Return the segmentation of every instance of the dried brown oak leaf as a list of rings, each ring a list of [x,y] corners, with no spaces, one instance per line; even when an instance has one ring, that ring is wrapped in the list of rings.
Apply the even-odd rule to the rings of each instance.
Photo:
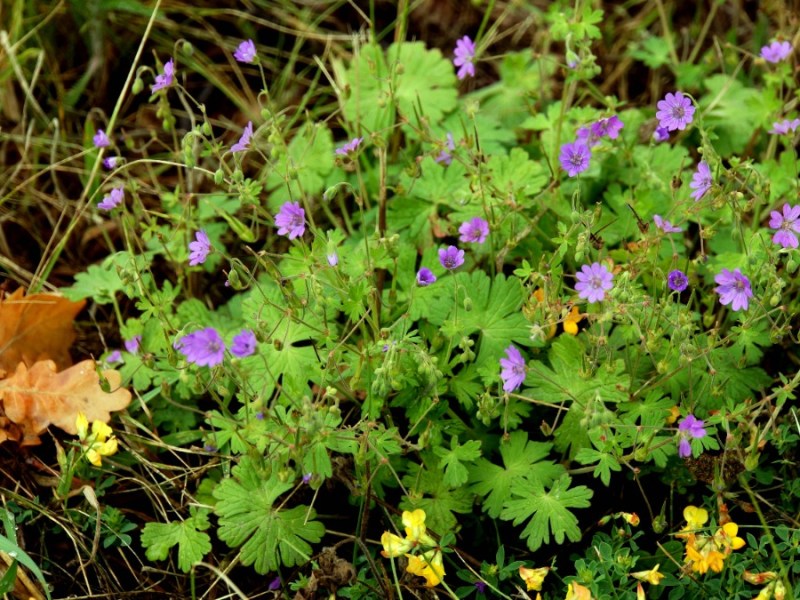
[[[52,359],[60,370],[69,367],[72,363],[68,350],[75,338],[75,334],[72,323],[75,317],[85,305],[85,301],[75,302],[56,295],[43,293],[24,296],[23,288],[19,288],[13,293],[0,301],[0,378],[4,370],[7,376],[13,373],[19,363],[24,362],[28,367],[40,360]]]
[[[35,445],[39,443],[39,435],[51,424],[73,435],[77,435],[76,418],[79,412],[84,413],[90,423],[96,419],[107,423],[110,419],[110,412],[126,408],[131,400],[131,393],[120,386],[121,376],[118,371],[109,369],[102,371],[112,390],[109,394],[101,388],[94,361],[88,359],[58,373],[53,360],[37,361],[30,369],[23,363],[19,363],[13,375],[0,381],[0,397],[5,415],[15,426],[0,430],[0,442],[9,439],[18,441],[23,445]]]

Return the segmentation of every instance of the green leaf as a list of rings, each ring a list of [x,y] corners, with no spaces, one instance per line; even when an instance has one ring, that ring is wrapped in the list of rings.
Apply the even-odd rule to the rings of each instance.
[[[635,45],[629,52],[630,56],[645,63],[645,65],[652,69],[656,69],[661,66],[669,63],[669,46],[667,42],[663,37],[655,36],[649,36],[641,43]]]
[[[41,585],[47,598],[51,598],[48,585],[40,568],[33,560],[17,543],[15,535],[15,531],[14,518],[12,513],[3,507],[0,511],[0,518],[2,518],[4,529],[8,535],[0,535],[0,551],[9,555],[22,565],[34,575]]]
[[[611,471],[621,471],[621,466],[617,460],[612,454],[591,448],[582,448],[575,456],[576,461],[585,465],[597,463],[596,467],[593,472],[594,477],[599,477],[605,486],[610,484]]]
[[[489,160],[488,167],[490,175],[490,184],[496,200],[499,204],[503,204],[508,200],[513,200],[517,203],[524,204],[526,199],[541,191],[549,181],[549,176],[545,168],[539,163],[531,161],[526,151],[520,148],[513,148],[508,156],[492,156]]]
[[[408,472],[403,478],[403,483],[408,491],[408,495],[400,503],[400,507],[404,510],[413,510],[421,507],[426,513],[426,522],[429,528],[438,533],[442,534],[453,529],[457,524],[457,519],[454,513],[472,513],[473,495],[463,487],[452,489],[445,483],[439,470],[411,464]]]
[[[452,437],[449,451],[443,447],[436,447],[434,451],[436,455],[440,457],[439,468],[444,470],[444,475],[443,479],[445,484],[451,487],[459,487],[465,484],[470,476],[467,468],[463,463],[473,462],[481,456],[481,442],[476,440],[471,440],[462,445],[459,444],[457,435]]]
[[[288,197],[296,200],[302,197],[318,195],[322,192],[325,185],[325,178],[333,171],[335,157],[333,139],[330,130],[323,124],[307,123],[290,142],[286,151],[280,154],[276,162],[268,168],[266,179],[266,185],[268,189],[275,192],[270,198],[270,209],[275,211],[285,202]]]
[[[131,273],[140,272],[146,268],[152,256],[144,254],[134,256],[127,252],[117,252],[106,257],[100,265],[90,265],[86,271],[75,275],[75,283],[70,287],[61,289],[64,296],[73,301],[91,297],[96,302],[102,304],[111,303],[116,292],[124,290],[126,286],[122,283],[119,272],[124,271]]]
[[[761,92],[751,87],[746,87],[739,81],[727,75],[719,74],[704,78],[703,83],[708,91],[698,99],[699,111],[704,112],[703,121],[706,126],[714,130],[718,137],[714,142],[714,148],[721,156],[725,157],[742,152],[756,128],[770,116],[770,107],[764,107]]]
[[[532,552],[550,542],[551,532],[555,542],[561,544],[566,539],[577,542],[582,537],[576,516],[568,509],[573,508],[585,508],[589,506],[592,493],[590,489],[582,485],[570,489],[571,478],[565,474],[555,482],[548,492],[540,482],[524,479],[512,488],[513,499],[507,501],[499,518],[512,521],[515,526],[529,519],[522,533],[522,537],[526,539],[528,547]]]
[[[204,531],[209,528],[208,511],[203,509],[197,511],[195,515],[181,522],[159,523],[152,522],[145,525],[142,531],[141,542],[146,551],[146,555],[149,560],[163,560],[168,557],[170,549],[174,546],[178,545],[178,566],[185,573],[190,571],[193,565],[200,561],[212,548],[209,536]]]

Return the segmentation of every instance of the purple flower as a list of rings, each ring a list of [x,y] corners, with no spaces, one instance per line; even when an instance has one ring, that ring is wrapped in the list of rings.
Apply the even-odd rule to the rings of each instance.
[[[281,581],[279,576],[277,576],[269,583],[268,588],[269,591],[274,591],[280,589],[281,585]]]
[[[475,52],[475,44],[467,35],[457,41],[455,49],[453,62],[454,66],[459,67],[457,74],[458,79],[462,80],[467,76],[475,77],[475,68],[473,63]]]
[[[599,138],[607,135],[610,139],[617,139],[620,131],[624,126],[623,122],[615,115],[607,118],[603,118],[591,125],[592,134]]]
[[[589,303],[594,303],[605,299],[605,293],[613,287],[613,276],[604,265],[595,262],[590,265],[583,265],[580,272],[576,273],[576,278],[578,282],[575,286],[580,298],[587,299]]]
[[[115,168],[117,164],[121,157],[114,156],[110,156],[103,159],[103,164],[105,168],[110,170]]]
[[[230,351],[235,357],[244,358],[251,355],[255,352],[257,341],[254,332],[248,329],[247,328],[233,338]]]
[[[489,232],[489,226],[487,221],[479,217],[474,218],[465,222],[460,226],[459,231],[461,235],[459,239],[462,242],[483,244],[484,243]]]
[[[233,55],[238,62],[247,63],[253,63],[256,57],[256,48],[254,42],[250,39],[242,41],[238,46]]]
[[[562,145],[559,157],[562,167],[568,174],[568,176],[572,177],[588,169],[591,156],[591,152],[588,146],[580,141],[575,142]]]
[[[105,196],[97,206],[99,209],[109,211],[116,207],[124,201],[124,187],[119,187],[111,190],[110,194]]]
[[[106,357],[105,362],[109,364],[113,364],[117,363],[124,362],[124,360],[120,350],[114,350]]]
[[[576,135],[577,139],[576,143],[581,143],[587,147],[591,148],[599,144],[600,140],[598,136],[593,132],[593,126],[588,127],[581,127],[577,130]]]
[[[479,594],[485,594],[486,588],[487,586],[485,582],[481,581],[476,581],[475,583],[474,581],[474,586]]]
[[[134,335],[130,340],[124,340],[124,346],[127,351],[132,354],[136,354],[138,352],[140,344],[142,339],[142,335]]]
[[[154,93],[172,85],[174,78],[174,62],[172,58],[166,63],[164,64],[163,73],[156,75],[155,83],[151,87],[151,92]]]
[[[715,276],[715,282],[719,285],[713,290],[720,295],[720,300],[721,304],[726,305],[731,304],[731,308],[735,311],[742,309],[747,310],[749,305],[749,298],[753,297],[750,280],[737,269],[732,272],[724,268],[719,274]]]
[[[682,228],[674,226],[668,220],[664,220],[659,214],[653,215],[653,220],[657,228],[661,230],[665,233],[678,233],[683,231]]]
[[[668,275],[668,285],[670,289],[677,292],[681,292],[685,290],[688,286],[688,279],[685,273],[680,270],[672,270]]]
[[[218,449],[215,445],[210,443],[206,443],[204,446],[204,451],[209,453],[213,453],[218,451]]]
[[[657,126],[653,133],[653,139],[657,142],[663,142],[669,139],[670,136],[669,131],[666,127]]]
[[[781,213],[777,211],[771,211],[769,226],[777,230],[772,239],[773,243],[781,245],[784,248],[798,248],[798,238],[796,233],[800,232],[800,205],[792,206],[785,202]]]
[[[296,202],[286,202],[281,207],[275,218],[275,225],[279,227],[278,235],[288,235],[289,239],[294,239],[303,235],[305,228],[305,224],[304,209]]]
[[[302,479],[302,483],[305,484],[309,484],[312,478],[313,474],[311,473],[307,473],[303,475]]]
[[[440,152],[438,156],[434,159],[437,163],[444,164],[449,166],[452,161],[452,156],[451,152],[455,149],[455,143],[452,135],[449,131],[446,135],[447,140],[446,145],[450,152],[443,149]]]
[[[701,161],[698,165],[697,171],[693,174],[692,181],[690,184],[690,189],[696,190],[690,194],[697,202],[709,190],[713,182],[712,176],[708,165],[705,161]]]
[[[691,447],[689,442],[689,438],[693,438],[697,439],[705,437],[707,433],[704,427],[704,422],[695,418],[692,414],[688,414],[685,418],[680,421],[678,426],[680,440],[679,445],[679,457],[684,458],[691,456]]]
[[[331,267],[335,267],[337,266],[339,261],[338,255],[334,250],[334,252],[327,254],[326,258],[328,263]]]
[[[656,116],[659,121],[659,125],[669,131],[680,130],[684,130],[693,120],[695,108],[690,98],[683,95],[679,90],[676,94],[668,93],[666,94],[665,98],[657,103],[658,110]]]
[[[422,266],[417,273],[416,278],[417,284],[422,287],[425,287],[435,282],[437,278],[428,268]]]
[[[346,156],[351,153],[355,152],[363,140],[363,137],[356,137],[351,140],[335,150],[335,155]]]
[[[507,358],[500,358],[501,371],[500,375],[503,382],[503,390],[506,392],[512,392],[520,387],[526,378],[526,368],[525,361],[518,349],[512,343],[505,351]]]
[[[768,62],[773,63],[777,63],[788,57],[791,53],[793,48],[791,43],[787,41],[780,42],[778,41],[773,41],[768,45],[762,47],[760,55]]]
[[[446,249],[439,249],[439,259],[441,264],[445,269],[452,270],[456,269],[464,263],[464,250],[460,250],[456,247],[451,245]]]
[[[247,151],[249,147],[253,133],[253,125],[251,121],[248,121],[248,123],[244,129],[242,134],[238,142],[231,146],[231,152],[240,152]]]
[[[769,133],[781,135],[786,135],[791,132],[793,133],[800,125],[800,118],[796,118],[792,120],[785,119],[782,121],[773,123],[773,128],[769,132]]]
[[[199,230],[195,235],[196,241],[190,242],[189,247],[190,252],[189,257],[189,265],[192,266],[202,264],[206,261],[207,257],[211,250],[211,246],[209,238],[204,230]]]
[[[221,364],[224,358],[225,344],[217,331],[212,327],[194,332],[183,337],[174,344],[174,348],[183,354],[186,358],[188,362],[201,366],[208,366],[212,367]]]
[[[93,137],[93,143],[96,148],[104,148],[110,146],[110,141],[106,133],[102,129],[98,129],[96,133]]]

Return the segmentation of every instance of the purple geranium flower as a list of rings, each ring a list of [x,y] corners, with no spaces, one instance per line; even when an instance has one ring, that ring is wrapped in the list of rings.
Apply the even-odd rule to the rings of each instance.
[[[105,168],[110,170],[115,168],[117,164],[121,157],[114,156],[110,156],[103,159],[103,164]]]
[[[174,348],[183,354],[186,358],[188,362],[201,366],[208,366],[212,367],[222,363],[224,356],[225,344],[217,331],[212,327],[194,332],[183,337],[174,344]]]
[[[657,142],[663,142],[669,139],[670,136],[669,131],[666,127],[657,126],[653,133],[653,139]]]
[[[230,350],[233,355],[239,358],[244,358],[251,355],[255,352],[257,341],[254,332],[248,329],[247,328],[233,338],[231,348]]]
[[[580,272],[576,273],[576,278],[578,281],[574,288],[579,292],[579,297],[588,300],[589,303],[594,303],[605,299],[605,292],[613,288],[613,276],[604,265],[595,262],[590,265],[583,265]]]
[[[452,135],[449,131],[446,135],[446,146],[450,152],[444,149],[441,150],[438,156],[434,159],[437,163],[444,164],[449,166],[452,161],[452,156],[451,152],[455,149],[455,143]]]
[[[120,350],[114,350],[106,357],[105,362],[108,364],[112,364],[124,362],[124,360]]]
[[[580,141],[575,142],[562,145],[559,157],[562,168],[572,177],[588,169],[591,156],[591,152],[588,146]]]
[[[503,390],[506,392],[512,392],[520,387],[524,381],[526,376],[526,368],[525,361],[518,349],[512,343],[505,351],[507,358],[500,358],[501,371],[500,375],[503,382]]]
[[[682,130],[693,121],[693,117],[695,108],[690,98],[683,95],[679,90],[676,94],[667,93],[664,99],[660,100],[657,104],[658,109],[656,116],[659,121],[659,125],[669,131]]]
[[[116,207],[124,201],[124,187],[119,187],[111,190],[110,194],[106,195],[97,205],[98,209],[109,211]]]
[[[661,230],[665,233],[678,233],[683,231],[682,228],[674,226],[668,220],[664,220],[659,214],[653,215],[653,220],[657,228]]]
[[[124,344],[125,348],[129,353],[134,354],[138,352],[140,344],[142,339],[142,335],[134,335],[130,340],[124,340]]]
[[[690,195],[697,201],[709,190],[712,185],[713,181],[709,166],[705,161],[701,161],[698,165],[697,171],[693,174],[692,181],[690,184],[690,188],[694,190]]]
[[[783,121],[775,122],[773,124],[773,128],[769,132],[769,133],[781,135],[787,135],[791,132],[792,134],[800,125],[800,118],[796,118],[792,120],[784,119]]]
[[[691,448],[688,437],[697,439],[705,437],[707,433],[704,427],[704,422],[695,418],[692,414],[688,414],[685,418],[680,421],[678,426],[680,440],[679,445],[679,457],[684,458],[691,456]]]
[[[760,55],[768,62],[773,63],[777,63],[788,57],[791,53],[793,48],[791,43],[787,41],[780,42],[778,41],[774,41],[767,45],[762,47]]]
[[[163,73],[158,74],[156,77],[155,82],[151,87],[152,94],[156,92],[171,86],[174,80],[174,76],[175,72],[173,59],[171,59],[166,63],[164,64]]]
[[[576,135],[577,138],[576,143],[580,143],[590,148],[594,147],[600,143],[599,136],[594,133],[594,126],[588,127],[581,127],[577,130]]]
[[[356,137],[351,140],[335,150],[335,155],[346,156],[353,152],[355,152],[363,140],[363,137]]]
[[[685,273],[680,270],[672,270],[668,275],[668,285],[670,289],[677,292],[681,292],[685,290],[688,286],[688,279]]]
[[[428,268],[422,266],[417,273],[416,278],[417,284],[422,287],[425,287],[435,282],[437,278]]]
[[[464,263],[464,250],[461,250],[456,247],[451,245],[446,249],[439,249],[438,253],[440,262],[445,269],[452,270],[456,269]]]
[[[485,241],[489,233],[489,226],[487,221],[479,217],[476,217],[463,223],[462,224],[459,229],[460,236],[459,241],[463,242],[483,244]]]
[[[337,267],[339,260],[338,255],[335,251],[326,255],[327,263],[328,261],[329,266],[333,267]]]
[[[253,63],[256,57],[256,48],[253,40],[249,39],[241,42],[238,46],[233,55],[238,62],[247,63]]]
[[[772,239],[773,243],[781,245],[784,248],[798,248],[798,238],[796,233],[800,232],[800,205],[791,206],[790,204],[785,203],[781,212],[771,210],[769,226],[777,230]]]
[[[249,147],[253,133],[253,125],[251,121],[248,121],[238,142],[231,146],[231,152],[240,152],[247,151]]]
[[[102,129],[98,129],[96,133],[93,137],[93,143],[96,148],[104,148],[110,146],[110,141],[106,133]]]
[[[737,269],[732,272],[724,268],[719,274],[715,276],[715,282],[719,285],[713,290],[720,295],[720,300],[721,304],[726,305],[731,304],[731,308],[735,311],[742,309],[747,310],[749,305],[749,298],[753,297],[750,280]]]
[[[189,257],[189,265],[192,266],[202,264],[206,261],[207,257],[211,250],[211,246],[209,238],[204,230],[199,230],[195,235],[196,240],[189,243],[189,248],[190,252]]]
[[[280,576],[276,576],[269,584],[268,586],[268,590],[273,591],[280,589],[281,585],[281,583]]]
[[[601,137],[606,136],[610,139],[617,139],[619,135],[620,130],[624,127],[624,123],[615,115],[607,118],[603,118],[591,125],[592,134],[597,137]]]
[[[454,66],[459,67],[457,74],[458,79],[462,80],[467,76],[475,77],[475,68],[473,63],[475,52],[475,45],[469,36],[465,36],[457,41],[455,49],[453,62]]]
[[[299,202],[286,202],[281,207],[275,218],[275,225],[279,227],[278,232],[279,235],[288,235],[289,239],[294,239],[304,234],[305,228],[305,222],[304,209],[300,207]]]

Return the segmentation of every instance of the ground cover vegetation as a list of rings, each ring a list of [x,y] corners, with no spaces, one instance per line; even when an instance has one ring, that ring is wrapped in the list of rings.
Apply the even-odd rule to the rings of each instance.
[[[783,2],[622,2],[250,0],[197,5],[178,1],[104,0],[45,2],[4,2],[0,35],[0,267],[4,274],[0,299],[0,590],[15,597],[342,598],[792,599],[800,595],[800,540],[798,294],[798,16]]]

